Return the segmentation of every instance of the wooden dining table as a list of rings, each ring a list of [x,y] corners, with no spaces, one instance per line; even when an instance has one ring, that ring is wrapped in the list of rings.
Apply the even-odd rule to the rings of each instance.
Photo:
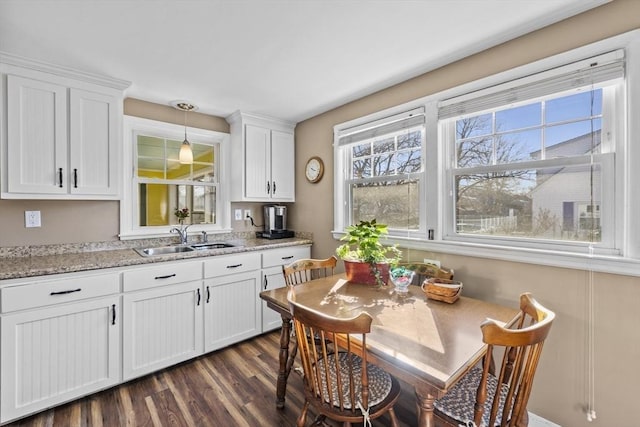
[[[414,387],[418,406],[418,426],[434,426],[433,415],[434,401],[440,398],[472,367],[481,360],[486,351],[486,346],[482,340],[480,325],[487,317],[503,323],[511,323],[519,312],[515,309],[464,296],[452,304],[429,299],[419,286],[410,286],[408,294],[395,293],[393,286],[372,286],[348,282],[343,274],[306,282],[295,287],[296,302],[331,316],[349,318],[365,310],[373,317],[371,332],[366,336],[369,361],[383,368],[393,375]],[[291,317],[287,300],[287,287],[260,292],[260,296],[270,308],[276,310],[282,317],[276,403],[278,408],[284,408],[287,381],[295,356],[295,350],[290,353]]]

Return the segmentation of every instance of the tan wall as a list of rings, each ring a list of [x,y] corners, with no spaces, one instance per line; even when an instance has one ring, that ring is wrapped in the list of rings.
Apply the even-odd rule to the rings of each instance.
[[[456,269],[456,277],[465,282],[465,294],[516,306],[518,294],[529,290],[544,304],[555,310],[558,316],[542,358],[529,408],[533,412],[565,427],[594,426],[640,426],[634,415],[640,381],[640,371],[635,366],[640,357],[640,332],[636,326],[639,320],[634,302],[640,300],[640,278],[595,274],[596,328],[596,402],[597,420],[589,424],[584,413],[585,395],[586,286],[588,275],[585,271],[545,267],[486,259],[411,251],[409,255],[413,261],[426,257],[440,259],[445,265]],[[340,123],[553,55],[640,27],[640,0],[617,0],[601,7],[501,45],[302,122],[296,126],[296,203],[289,216],[292,229],[314,232],[313,257],[326,257],[333,253],[338,244],[331,236],[333,221],[333,126]],[[304,178],[304,166],[308,157],[319,155],[325,161],[325,175],[321,182],[310,185]]]
[[[62,201],[40,200],[0,200],[0,247],[65,243],[98,242],[118,240],[119,228],[119,201]],[[184,124],[184,113],[170,106],[165,106],[127,97],[124,102],[124,114],[182,125]],[[225,119],[196,112],[187,114],[187,126],[229,133],[229,126]],[[24,210],[37,210],[41,212],[42,224],[41,228],[24,228]]]

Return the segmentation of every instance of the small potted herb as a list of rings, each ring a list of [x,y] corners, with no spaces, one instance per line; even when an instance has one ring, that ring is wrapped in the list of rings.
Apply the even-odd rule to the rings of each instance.
[[[378,224],[375,219],[369,221],[361,221],[356,225],[352,225],[346,228],[347,234],[340,239],[346,242],[336,249],[336,254],[345,262],[345,270],[348,280],[355,283],[386,285],[389,279],[389,267],[397,264],[401,258],[401,251],[395,246],[385,246],[381,243],[381,239],[388,234],[388,227],[384,224]]]

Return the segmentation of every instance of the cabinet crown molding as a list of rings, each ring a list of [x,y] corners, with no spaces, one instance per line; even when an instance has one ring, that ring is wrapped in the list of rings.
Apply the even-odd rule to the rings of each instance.
[[[44,72],[62,77],[77,79],[89,83],[96,84],[118,90],[123,91],[129,87],[132,83],[128,81],[107,76],[88,72],[81,71],[70,68],[33,59],[24,57],[6,52],[0,51],[0,65],[6,65],[30,69],[35,71]]]
[[[229,124],[233,124],[242,121],[246,123],[258,123],[272,127],[282,127],[290,129],[292,131],[296,127],[296,123],[267,116],[251,113],[243,112],[238,110],[233,113],[225,118],[225,119]]]

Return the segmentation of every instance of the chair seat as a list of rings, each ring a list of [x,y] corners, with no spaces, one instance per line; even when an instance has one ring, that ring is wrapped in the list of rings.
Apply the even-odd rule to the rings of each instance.
[[[367,363],[367,371],[369,383],[369,398],[368,407],[372,407],[383,401],[390,394],[392,387],[392,379],[389,373],[374,365]],[[340,374],[342,389],[341,393],[337,391],[335,354],[331,354],[326,357],[329,364],[329,370],[331,378],[331,382],[334,386],[332,395],[336,396],[340,395],[344,396],[344,409],[352,409],[352,402],[350,401],[349,384],[349,366],[347,353],[338,353],[340,365]],[[355,355],[351,354],[352,359],[351,363],[355,390],[355,395],[360,397],[362,388],[361,375],[362,359]],[[326,383],[324,376],[322,387],[325,402],[333,405],[339,408],[340,404],[336,398],[331,402]],[[324,371],[325,359],[318,360],[319,367]]]
[[[474,420],[474,408],[478,386],[482,376],[482,369],[478,367],[474,367],[442,398],[435,401],[434,405],[437,410],[446,415],[463,423]],[[482,422],[479,427],[487,427],[489,422],[492,401],[498,387],[498,379],[494,376],[489,374],[487,384],[488,395],[485,401]],[[500,404],[495,426],[499,426],[502,415],[502,409],[507,396],[508,388],[504,383],[500,388]]]

